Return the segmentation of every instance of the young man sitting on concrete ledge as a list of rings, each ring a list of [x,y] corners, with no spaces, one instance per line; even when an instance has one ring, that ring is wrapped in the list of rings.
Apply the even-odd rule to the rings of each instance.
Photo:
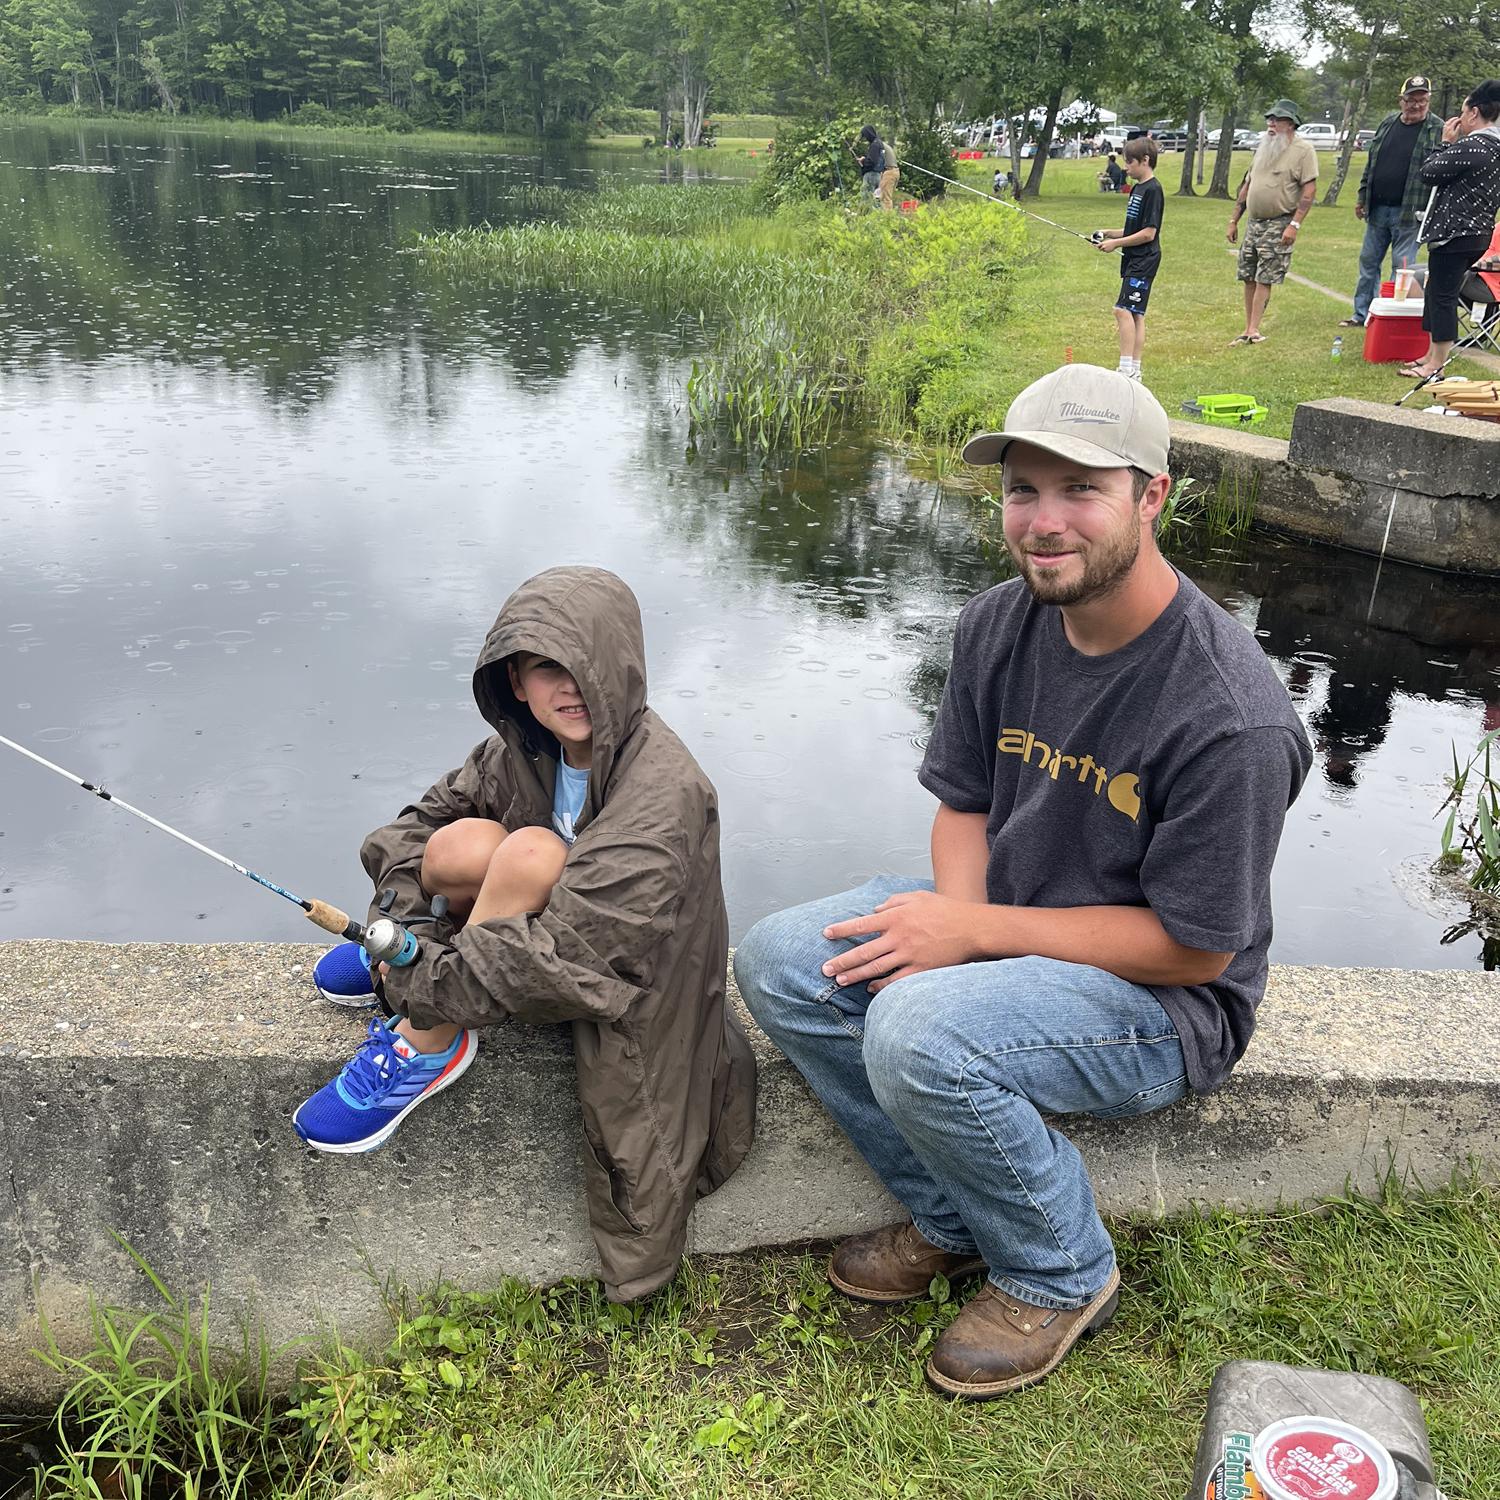
[[[1148,390],[1119,373],[1071,364],[1028,387],[1009,408],[1003,432],[975,437],[963,452],[970,464],[1003,463],[1005,539],[1020,576],[972,599],[960,614],[949,679],[919,779],[940,800],[931,833],[933,881],[891,877],[762,920],[736,950],[735,971],[748,1006],[912,1218],[844,1241],[831,1257],[830,1280],[849,1296],[882,1304],[925,1296],[931,1278],[987,1270],[987,1282],[935,1345],[926,1374],[943,1393],[989,1399],[1046,1377],[1082,1336],[1106,1324],[1118,1302],[1119,1271],[1078,1150],[1043,1117],[1078,1113],[1123,1120],[1220,1087],[1246,1047],[1265,982],[1271,926],[1269,874],[1285,816],[1312,759],[1288,695],[1252,636],[1171,566],[1157,548],[1153,526],[1169,491],[1167,416]]]

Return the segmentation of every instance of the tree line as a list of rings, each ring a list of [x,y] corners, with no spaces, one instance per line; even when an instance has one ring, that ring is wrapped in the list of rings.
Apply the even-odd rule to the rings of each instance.
[[[1451,94],[1500,69],[1500,9],[1484,0],[993,0],[479,0],[0,0],[0,106],[15,110],[150,111],[265,119],[283,116],[566,136],[606,127],[624,106],[653,111],[660,135],[695,146],[712,111],[762,112],[826,118],[867,109],[893,134],[1000,114],[1038,143],[1026,186],[1038,188],[1062,110],[1078,98],[1181,121],[1193,136],[1200,118],[1223,127],[1210,192],[1228,191],[1230,137],[1236,124],[1258,128],[1264,100],[1286,91],[1308,100],[1333,88],[1346,117],[1357,121],[1408,72],[1424,72]],[[1192,149],[1182,163],[1180,190],[1192,192]],[[1310,49],[1325,55],[1315,71],[1299,66]]]

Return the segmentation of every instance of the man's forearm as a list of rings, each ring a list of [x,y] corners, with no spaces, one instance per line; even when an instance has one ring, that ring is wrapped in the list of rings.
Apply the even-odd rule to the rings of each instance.
[[[1218,977],[1232,956],[1188,948],[1171,939],[1150,907],[1088,906],[1069,908],[1028,908],[988,904],[986,875],[989,857],[986,813],[961,813],[941,803],[933,822],[931,846],[936,894],[972,905],[972,961],[1036,955],[1089,965],[1139,984],[1199,984]]]
[[[958,900],[979,903],[987,902],[987,871],[989,855],[986,814],[962,813],[940,803],[931,832],[931,850],[935,888],[938,894]]]
[[[1232,955],[1184,947],[1169,936],[1149,907],[1097,906],[1058,908],[987,906],[975,909],[974,930],[978,960],[1028,956],[1038,956],[1097,967],[1136,984],[1190,985],[1210,982],[1222,973]]]

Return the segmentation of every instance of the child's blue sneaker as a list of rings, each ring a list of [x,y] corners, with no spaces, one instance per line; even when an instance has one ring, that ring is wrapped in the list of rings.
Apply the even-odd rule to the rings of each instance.
[[[361,945],[352,941],[339,944],[322,955],[313,969],[313,981],[320,994],[326,999],[341,1006],[361,1008],[375,1004],[374,986],[369,967],[368,956]]]
[[[478,1039],[475,1030],[462,1030],[449,1050],[438,1054],[416,1053],[383,1017],[369,1023],[366,1041],[337,1077],[304,1102],[293,1115],[294,1130],[312,1147],[325,1152],[351,1154],[370,1151],[381,1145],[416,1106],[456,1081],[468,1069],[477,1053]]]

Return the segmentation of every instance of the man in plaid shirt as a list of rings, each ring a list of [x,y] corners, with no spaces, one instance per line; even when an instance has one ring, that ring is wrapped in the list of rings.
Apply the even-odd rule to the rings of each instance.
[[[1421,163],[1442,140],[1442,122],[1429,113],[1430,80],[1419,74],[1404,80],[1399,110],[1385,115],[1375,130],[1358,190],[1356,216],[1365,222],[1353,315],[1341,320],[1344,326],[1363,326],[1382,278],[1382,263],[1389,248],[1393,271],[1416,264],[1419,228],[1418,215],[1429,192],[1420,175]]]

